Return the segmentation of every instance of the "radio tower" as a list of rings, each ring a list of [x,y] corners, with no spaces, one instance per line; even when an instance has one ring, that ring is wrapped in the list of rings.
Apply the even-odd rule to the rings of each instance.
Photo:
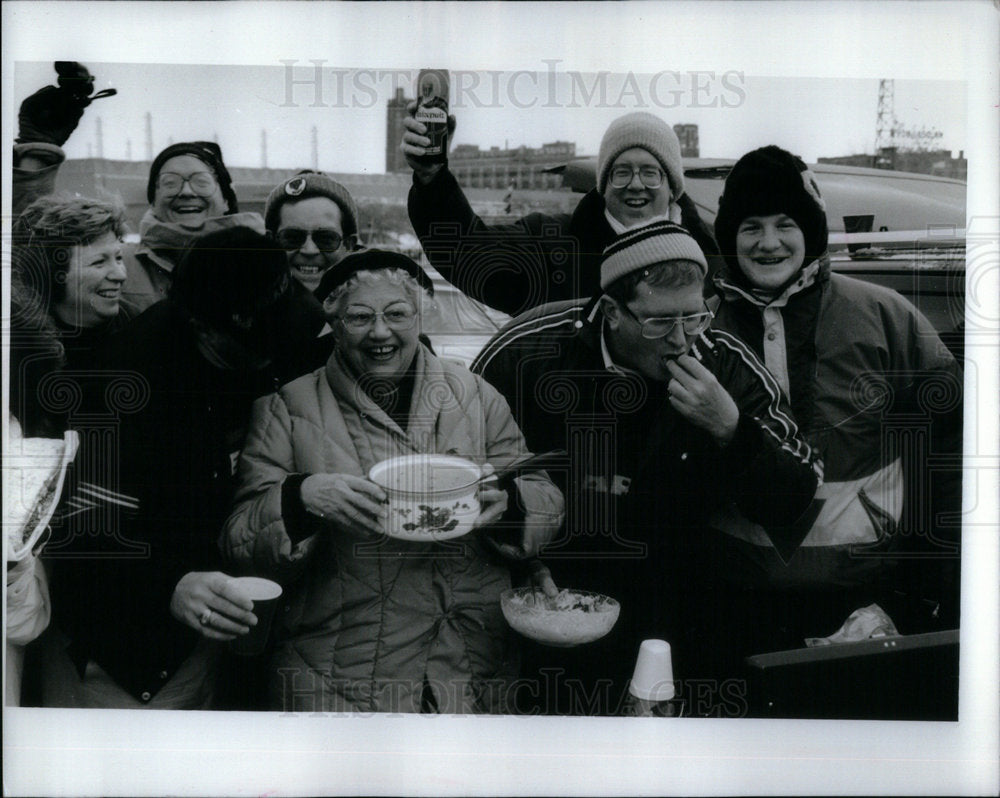
[[[894,168],[895,140],[894,132],[896,125],[894,114],[894,81],[890,79],[882,79],[879,83],[878,106],[876,132],[875,153],[873,167],[889,169]]]
[[[132,143],[130,138],[127,138],[126,143],[126,160],[131,162],[132,158]]]
[[[102,118],[97,116],[96,123],[96,139],[97,159],[104,159],[103,135]]]
[[[318,133],[317,128],[314,124],[311,129],[311,144],[312,166],[313,170],[318,171]]]
[[[266,130],[261,130],[261,167],[267,169],[267,137]]]

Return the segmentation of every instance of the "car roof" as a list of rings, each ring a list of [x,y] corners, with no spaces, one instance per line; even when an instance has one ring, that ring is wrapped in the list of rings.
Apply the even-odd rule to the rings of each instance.
[[[905,230],[924,231],[932,227],[965,229],[966,183],[956,179],[906,172],[820,163],[808,165],[814,173],[825,203],[830,232],[845,232],[844,217],[873,215],[872,230],[900,231]],[[714,222],[725,180],[736,161],[730,159],[684,158],[685,190],[695,203],[707,224]],[[547,171],[563,175],[563,184],[579,192],[588,191],[596,185],[596,157],[577,159]]]

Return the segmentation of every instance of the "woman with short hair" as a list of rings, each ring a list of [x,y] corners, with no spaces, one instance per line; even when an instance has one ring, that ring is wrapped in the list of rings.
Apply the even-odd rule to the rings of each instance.
[[[46,376],[62,368],[73,372],[88,369],[93,352],[135,315],[134,309],[121,296],[126,273],[122,257],[122,239],[126,231],[124,208],[118,203],[89,198],[47,195],[31,203],[14,223],[12,249],[11,372],[11,409],[27,435],[61,435],[65,421],[44,396]]]
[[[386,492],[366,477],[373,465],[390,457],[420,453],[453,453],[490,469],[524,457],[526,444],[502,396],[487,383],[458,364],[436,358],[419,340],[422,313],[428,306],[430,279],[416,263],[399,253],[370,250],[349,255],[326,272],[317,291],[337,341],[326,366],[288,384],[273,395],[257,402],[239,465],[236,505],[221,542],[236,567],[275,578],[286,587],[287,606],[281,620],[271,672],[270,704],[274,709],[316,711],[485,712],[503,710],[504,687],[517,675],[517,651],[500,609],[500,593],[510,585],[509,563],[534,554],[557,530],[563,511],[562,495],[543,472],[516,478],[511,509],[524,512],[520,545],[492,544],[486,529],[505,514],[509,496],[498,489],[480,489],[481,512],[475,533],[448,543],[407,542],[383,536]]]

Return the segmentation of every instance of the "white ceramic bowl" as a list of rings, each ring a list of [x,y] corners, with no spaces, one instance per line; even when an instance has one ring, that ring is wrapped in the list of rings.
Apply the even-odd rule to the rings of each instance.
[[[385,489],[388,499],[388,514],[385,531],[389,536],[405,540],[427,542],[451,539],[467,534],[481,511],[478,499],[478,481],[482,475],[481,469],[474,462],[455,456],[431,454],[418,454],[391,458],[378,463],[369,470],[369,479]]]
[[[564,589],[553,599],[546,598],[540,589],[516,588],[504,591],[501,595],[501,606],[503,614],[512,628],[523,635],[538,642],[557,647],[570,647],[594,641],[603,637],[612,629],[619,616],[620,606],[616,600],[598,593]]]

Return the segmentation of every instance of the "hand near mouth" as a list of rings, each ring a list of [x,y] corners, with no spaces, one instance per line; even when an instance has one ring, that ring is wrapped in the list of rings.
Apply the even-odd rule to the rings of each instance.
[[[668,384],[670,404],[687,420],[710,433],[721,446],[728,444],[734,436],[739,418],[739,411],[733,399],[712,373],[695,358],[686,354],[666,363],[672,377]]]

